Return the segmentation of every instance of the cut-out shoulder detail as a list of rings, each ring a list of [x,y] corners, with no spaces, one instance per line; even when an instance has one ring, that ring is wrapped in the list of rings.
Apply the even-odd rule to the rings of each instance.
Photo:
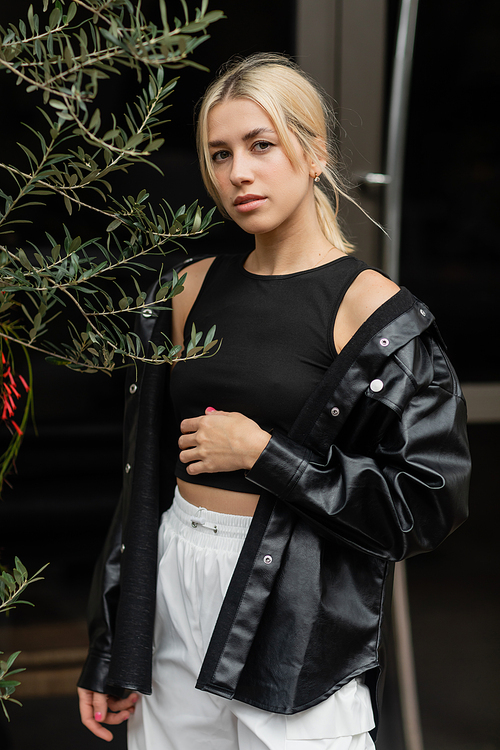
[[[360,327],[378,308],[399,291],[399,286],[375,270],[367,269],[359,274],[347,291],[338,311],[334,328],[334,342],[337,352],[340,352]]]
[[[172,299],[172,343],[175,345],[183,345],[184,337],[184,328],[186,320],[193,305],[198,295],[206,275],[215,257],[208,257],[187,266],[179,273],[181,277],[186,274],[183,292]]]

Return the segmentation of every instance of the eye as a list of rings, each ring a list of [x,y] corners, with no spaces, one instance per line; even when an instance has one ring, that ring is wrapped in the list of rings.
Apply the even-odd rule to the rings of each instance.
[[[221,150],[212,154],[212,161],[217,162],[221,162],[227,159],[230,155],[230,153],[226,150]]]
[[[272,147],[273,144],[269,142],[265,141],[259,141],[254,144],[253,145],[254,150],[258,152],[264,152],[268,150]]]

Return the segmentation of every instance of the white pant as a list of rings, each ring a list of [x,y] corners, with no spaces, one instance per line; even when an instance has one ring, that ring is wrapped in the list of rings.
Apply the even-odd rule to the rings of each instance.
[[[291,716],[268,712],[234,700],[230,701],[194,687],[220,608],[252,518],[210,512],[187,503],[176,489],[173,507],[163,516],[159,534],[159,565],[153,660],[153,687],[151,696],[141,696],[128,723],[128,750],[374,750],[374,745],[368,732],[374,726],[373,715],[368,688],[358,679],[353,680],[317,706]]]

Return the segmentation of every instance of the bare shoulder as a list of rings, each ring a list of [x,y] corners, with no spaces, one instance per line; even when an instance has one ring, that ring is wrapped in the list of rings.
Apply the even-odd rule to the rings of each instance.
[[[383,304],[399,291],[399,286],[375,270],[367,269],[358,275],[347,291],[338,311],[334,331],[334,340],[337,351],[342,349],[362,324]]]
[[[345,309],[346,314],[353,319],[353,322],[360,321],[358,327],[377,309],[384,303],[399,291],[398,285],[380,273],[374,270],[368,269],[358,275],[347,291],[342,304]]]
[[[179,277],[186,276],[183,283],[184,290],[172,299],[172,340],[174,344],[183,344],[183,333],[186,320],[193,305],[198,295],[206,275],[215,257],[208,257],[187,266],[179,273]]]

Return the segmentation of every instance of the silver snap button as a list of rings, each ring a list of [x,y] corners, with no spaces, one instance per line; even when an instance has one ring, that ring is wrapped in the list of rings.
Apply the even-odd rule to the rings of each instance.
[[[122,544],[120,548],[120,552],[123,553],[125,550],[125,544]]]
[[[422,308],[421,307],[419,311],[422,316],[426,317],[426,311]]]
[[[373,392],[379,392],[383,389],[384,385],[383,383],[384,382],[379,379],[374,379],[370,384],[370,390]]]
[[[381,346],[386,347],[388,346],[390,342],[389,339],[385,338],[382,338],[379,343],[380,343]]]
[[[149,308],[145,308],[142,312],[142,316],[145,318],[149,318],[153,315],[153,311]]]
[[[125,466],[125,473],[127,474],[131,471],[131,467],[132,468],[130,463],[127,463]]]
[[[340,415],[340,409],[337,407],[333,407],[330,412],[332,417],[336,417]]]
[[[136,383],[132,383],[129,388],[129,392],[132,394],[135,394],[137,390],[137,385]]]
[[[271,555],[265,555],[263,558],[264,563],[268,565],[271,564],[273,559]]]

